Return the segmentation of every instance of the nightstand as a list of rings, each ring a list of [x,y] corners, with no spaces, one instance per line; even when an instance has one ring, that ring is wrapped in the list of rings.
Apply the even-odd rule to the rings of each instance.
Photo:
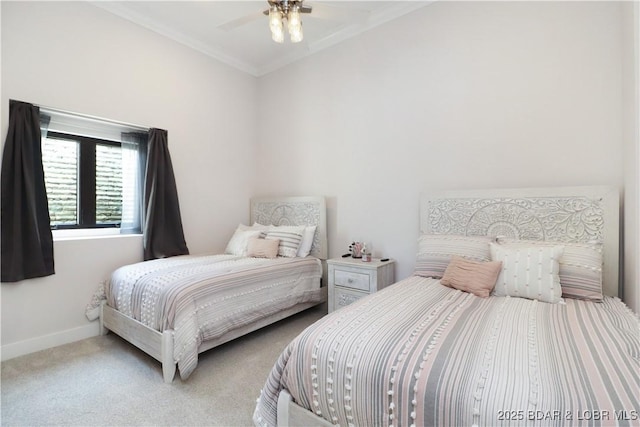
[[[394,271],[395,261],[391,260],[382,262],[380,259],[374,258],[369,262],[364,262],[360,259],[348,258],[336,258],[327,260],[328,274],[329,313],[349,304],[363,297],[373,293],[393,283],[395,275]]]

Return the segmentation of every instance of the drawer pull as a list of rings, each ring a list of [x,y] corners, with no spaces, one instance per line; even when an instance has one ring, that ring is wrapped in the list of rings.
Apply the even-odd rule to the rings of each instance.
[[[351,278],[348,278],[347,282],[350,284],[351,284],[355,281]]]

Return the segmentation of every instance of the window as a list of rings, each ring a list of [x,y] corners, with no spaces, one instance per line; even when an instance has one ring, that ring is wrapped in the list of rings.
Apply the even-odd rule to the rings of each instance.
[[[52,228],[74,228],[119,227],[122,219],[122,166],[121,143],[56,132],[48,132],[46,137],[42,139],[43,163],[45,174],[45,182],[49,203],[49,209]]]
[[[41,111],[42,137],[42,158],[51,224],[52,229],[122,228],[129,232],[140,232],[140,200],[142,176],[144,169],[146,133],[128,127],[97,119],[66,113]]]

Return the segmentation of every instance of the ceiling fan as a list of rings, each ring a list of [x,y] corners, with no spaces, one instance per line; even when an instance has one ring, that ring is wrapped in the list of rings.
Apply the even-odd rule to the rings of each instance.
[[[268,15],[272,6],[287,3],[291,6],[295,2],[290,0],[289,0],[267,0],[268,6],[270,7],[262,11],[256,11],[248,14],[228,21],[218,26],[219,29],[226,31],[230,31],[249,23],[263,18],[263,15]],[[301,13],[311,13],[312,7],[306,5],[302,6],[302,1],[297,0],[295,3],[300,4],[302,9]]]
[[[300,18],[300,14],[308,14],[312,12],[312,6],[304,5],[302,0],[267,0],[269,8],[259,13],[253,13],[227,22],[219,26],[220,30],[229,31],[258,19],[263,15],[269,16],[269,27],[271,30],[273,40],[279,43],[284,42],[284,21],[287,21],[287,28],[291,37],[291,42],[301,42],[303,37],[302,28],[302,22]]]
[[[342,27],[356,23],[366,22],[370,14],[366,7],[355,6],[359,2],[314,2],[313,6],[308,5],[301,0],[267,0],[268,8],[262,11],[258,10],[228,21],[216,27],[222,31],[231,32],[247,24],[264,19],[264,15],[269,16],[269,26],[272,32],[272,38],[281,44],[284,37],[284,27],[283,18],[286,23],[291,36],[291,13],[295,8],[299,14],[306,14],[313,17],[314,23],[324,21],[332,23]],[[302,35],[301,20],[293,14],[294,34],[298,38],[295,25],[300,21],[300,36]],[[269,14],[280,15],[280,19],[272,18]],[[279,28],[281,23],[283,28],[281,37]]]
[[[284,39],[284,21],[287,21],[287,27],[290,37],[292,43],[297,43],[303,41],[302,21],[300,15],[303,13],[311,13],[312,9],[310,6],[303,6],[303,0],[269,0],[269,9],[262,13],[269,16],[269,25],[271,32],[273,41],[279,43],[283,43]]]

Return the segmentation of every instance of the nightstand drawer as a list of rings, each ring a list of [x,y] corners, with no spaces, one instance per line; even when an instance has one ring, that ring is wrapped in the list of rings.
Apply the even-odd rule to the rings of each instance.
[[[334,299],[333,304],[334,310],[348,305],[370,294],[369,293],[354,291],[349,290],[340,288],[335,288]]]
[[[334,275],[334,283],[335,285],[353,289],[357,289],[368,292],[370,289],[371,276],[365,273],[342,270],[336,269]]]

